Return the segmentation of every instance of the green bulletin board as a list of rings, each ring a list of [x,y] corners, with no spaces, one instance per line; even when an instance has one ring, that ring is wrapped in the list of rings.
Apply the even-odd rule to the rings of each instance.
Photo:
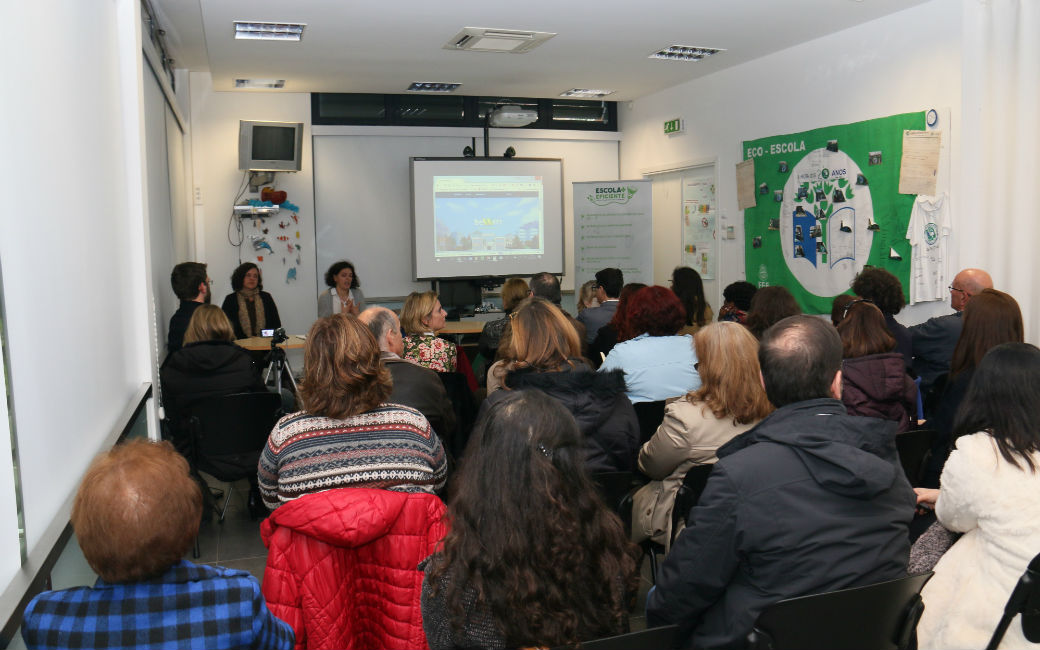
[[[834,295],[847,292],[854,276],[866,265],[885,268],[897,276],[908,292],[910,267],[910,247],[906,234],[915,195],[898,193],[903,131],[925,129],[924,111],[742,142],[744,160],[753,159],[756,206],[744,210],[746,279],[758,286],[784,286],[790,290],[805,313],[829,313]]]

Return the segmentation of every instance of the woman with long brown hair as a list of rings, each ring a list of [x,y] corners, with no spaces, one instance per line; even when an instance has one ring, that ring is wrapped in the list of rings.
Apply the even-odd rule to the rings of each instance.
[[[582,443],[586,468],[590,471],[626,471],[634,469],[639,435],[638,421],[633,407],[625,395],[625,380],[622,372],[596,373],[580,355],[580,338],[570,321],[560,308],[542,298],[532,297],[522,303],[513,313],[511,343],[503,353],[505,357],[490,370],[489,381],[501,382],[504,389],[489,394],[485,403],[490,407],[507,396],[513,390],[529,388],[537,389],[560,402],[577,421],[584,438]]]
[[[763,332],[777,322],[789,316],[801,314],[802,312],[793,295],[785,288],[781,286],[762,287],[756,291],[750,302],[750,308],[746,315],[745,325],[757,339],[761,339]]]
[[[720,322],[701,329],[693,336],[702,387],[666,405],[663,423],[639,452],[638,466],[652,481],[635,493],[633,509],[633,541],[649,538],[667,547],[672,537],[671,517],[676,495],[686,473],[695,465],[715,463],[717,448],[750,428],[773,410],[761,385],[757,341],[744,326],[734,322]]]
[[[448,510],[450,529],[440,550],[425,562],[422,601],[423,625],[430,649],[555,647],[627,632],[628,598],[637,587],[636,548],[627,541],[620,519],[602,503],[584,468],[583,438],[574,420],[560,403],[536,390],[499,391],[504,396],[484,412],[475,426]]]

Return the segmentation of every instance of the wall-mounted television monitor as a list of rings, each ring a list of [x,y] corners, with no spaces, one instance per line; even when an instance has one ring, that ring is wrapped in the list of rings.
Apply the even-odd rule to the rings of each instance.
[[[303,123],[295,122],[249,121],[241,120],[240,124],[239,145],[239,169],[254,171],[300,171],[303,133]]]

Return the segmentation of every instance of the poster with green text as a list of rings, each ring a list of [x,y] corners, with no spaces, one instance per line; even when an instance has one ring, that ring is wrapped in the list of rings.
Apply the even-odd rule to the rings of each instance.
[[[897,193],[904,131],[925,129],[925,113],[917,112],[743,142],[743,159],[754,159],[756,206],[744,210],[746,278],[758,287],[782,285],[791,291],[805,313],[829,313],[834,295],[847,292],[854,277],[866,265],[885,268],[897,276],[907,292],[910,267],[910,247],[906,234],[915,195]]]

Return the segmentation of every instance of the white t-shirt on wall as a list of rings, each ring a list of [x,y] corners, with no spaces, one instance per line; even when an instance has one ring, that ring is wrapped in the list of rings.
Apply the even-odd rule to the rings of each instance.
[[[950,233],[948,201],[947,194],[937,197],[919,196],[912,209],[908,230],[906,236],[911,245],[910,304],[946,299],[946,275],[945,271],[948,237]]]

